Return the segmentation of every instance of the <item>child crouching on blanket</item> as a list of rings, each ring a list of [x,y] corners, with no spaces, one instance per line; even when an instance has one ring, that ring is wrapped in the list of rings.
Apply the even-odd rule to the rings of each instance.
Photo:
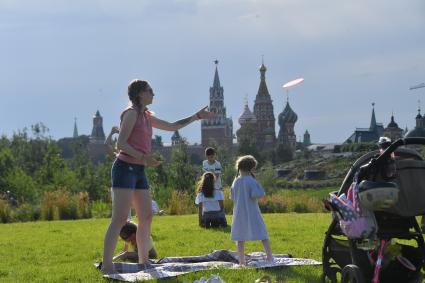
[[[239,264],[246,265],[244,249],[244,242],[246,241],[261,240],[267,255],[267,262],[273,262],[273,257],[265,224],[260,211],[257,199],[263,197],[265,193],[263,188],[256,180],[253,173],[257,165],[256,159],[252,155],[247,155],[238,158],[236,162],[236,168],[238,175],[233,182],[231,189],[231,193],[230,197],[233,201],[233,217],[231,229],[231,239],[237,242],[237,246],[239,257]]]
[[[115,261],[118,260],[128,260],[136,262],[138,261],[138,257],[136,237],[137,226],[135,223],[128,221],[122,228],[120,232],[120,237],[125,243],[123,251],[112,259]],[[148,257],[151,259],[157,258],[157,253],[155,249],[152,237],[151,235],[148,245],[149,245],[149,252]],[[129,251],[130,246],[132,245],[133,251]]]
[[[197,191],[197,195],[195,200],[195,204],[199,205],[199,225],[206,228],[215,227],[227,227],[227,222],[225,217],[223,199],[223,194],[215,190],[215,178],[214,174],[210,172],[205,172],[202,176],[198,184]]]

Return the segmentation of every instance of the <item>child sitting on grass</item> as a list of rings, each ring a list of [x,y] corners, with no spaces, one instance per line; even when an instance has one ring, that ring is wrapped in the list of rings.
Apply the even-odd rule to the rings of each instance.
[[[136,262],[138,261],[138,257],[136,237],[137,226],[135,223],[128,221],[122,228],[120,232],[120,237],[125,243],[124,247],[122,252],[113,258],[114,261],[119,260],[127,260],[131,261]],[[148,257],[151,259],[157,258],[157,253],[155,249],[153,241],[152,236],[150,236],[150,240],[148,244],[149,246],[149,253]],[[133,251],[129,251],[130,246],[132,245]]]
[[[239,257],[239,264],[246,265],[244,249],[244,242],[247,241],[261,240],[269,262],[273,262],[273,257],[265,224],[263,220],[257,199],[263,197],[265,193],[263,188],[256,180],[253,173],[257,165],[256,159],[252,155],[247,155],[238,158],[236,162],[236,168],[238,175],[233,182],[231,189],[231,193],[230,197],[233,201],[233,217],[231,229],[231,239],[237,242],[237,246]]]
[[[215,182],[215,178],[214,173],[208,172],[203,174],[198,184],[197,191],[197,195],[195,200],[195,204],[199,205],[199,225],[206,228],[215,227],[227,227],[227,223],[224,212],[223,195],[216,190],[214,186]]]

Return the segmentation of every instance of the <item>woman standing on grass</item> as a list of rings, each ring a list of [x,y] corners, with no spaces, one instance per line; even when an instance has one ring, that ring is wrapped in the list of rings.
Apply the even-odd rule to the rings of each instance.
[[[138,228],[136,234],[136,238],[138,250],[138,261],[142,264],[148,264],[148,247],[152,217],[151,195],[149,189],[149,185],[144,170],[145,166],[157,167],[162,163],[151,156],[152,127],[169,131],[175,131],[197,120],[215,117],[214,113],[207,111],[205,107],[191,116],[172,123],[157,118],[146,107],[152,103],[154,92],[147,81],[139,80],[132,80],[128,87],[128,96],[131,104],[121,114],[120,130],[117,145],[119,152],[112,166],[111,176],[112,180],[112,188],[114,196],[111,222],[106,233],[104,241],[104,250],[102,268],[104,274],[114,273],[112,261],[120,230],[126,222],[132,200],[135,208],[138,220]]]

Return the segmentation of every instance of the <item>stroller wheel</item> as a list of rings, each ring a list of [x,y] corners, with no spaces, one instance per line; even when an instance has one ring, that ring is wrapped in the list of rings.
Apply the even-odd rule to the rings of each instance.
[[[337,277],[337,273],[341,273],[341,269],[337,267],[331,267],[327,269],[326,272],[322,274],[321,282],[324,283],[329,283],[327,282],[333,283],[337,283],[338,281]]]
[[[349,264],[344,267],[342,271],[342,278],[341,282],[344,283],[363,283],[365,282],[363,276],[363,275],[359,267],[355,265],[351,264]]]

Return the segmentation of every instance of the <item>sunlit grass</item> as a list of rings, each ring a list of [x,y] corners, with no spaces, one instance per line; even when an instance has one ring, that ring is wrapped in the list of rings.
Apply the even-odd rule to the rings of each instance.
[[[108,219],[40,222],[5,224],[0,224],[0,282],[100,282],[105,281],[98,270],[93,267],[94,262],[101,260],[104,233],[109,223]],[[172,256],[199,255],[208,253],[216,249],[227,249],[236,250],[235,245],[230,239],[230,228],[225,230],[205,230],[198,227],[197,215],[187,215],[185,216],[167,216],[155,217],[152,229],[156,247],[160,257]],[[320,260],[323,236],[329,224],[330,218],[328,214],[264,214],[265,219],[274,253],[289,253],[296,257],[302,257]],[[214,270],[193,273],[161,282],[190,282],[203,276],[218,274],[227,282],[252,282],[256,279],[266,274],[277,280],[284,282],[319,282],[321,267],[297,267],[254,270]],[[248,242],[245,252],[262,251],[261,242]],[[121,248],[122,243],[118,243],[117,248]]]

